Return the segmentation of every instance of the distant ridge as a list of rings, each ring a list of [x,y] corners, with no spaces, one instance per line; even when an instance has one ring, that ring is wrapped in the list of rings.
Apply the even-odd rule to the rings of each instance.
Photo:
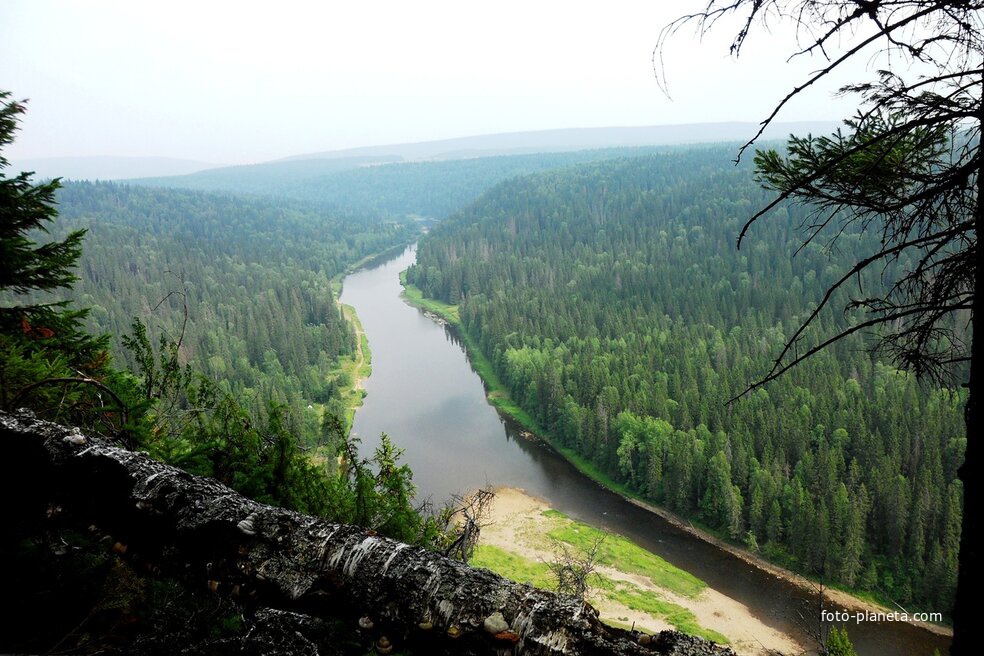
[[[93,156],[91,157],[61,157],[11,160],[11,168],[16,172],[33,171],[38,179],[59,177],[76,180],[121,180],[133,178],[184,175],[220,166],[216,164],[190,160],[161,157],[133,157]]]
[[[105,156],[36,158],[10,161],[13,172],[34,171],[39,179],[55,177],[78,180],[108,180],[155,179],[187,175],[213,170],[218,177],[234,172],[238,175],[259,175],[269,173],[267,166],[314,160],[338,160],[331,170],[395,162],[459,160],[493,156],[573,151],[592,149],[745,141],[755,134],[759,124],[750,122],[722,122],[628,127],[574,128],[479,135],[421,142],[359,147],[297,155],[255,164],[230,166],[193,160],[162,157],[127,157]],[[829,133],[841,124],[833,121],[776,122],[764,132],[762,139],[783,139],[790,134]]]
[[[128,180],[127,184],[283,197],[349,211],[362,215],[444,217],[472,201],[499,182],[512,177],[594,161],[651,154],[660,150],[719,147],[723,159],[731,162],[739,145],[755,134],[758,124],[736,122],[661,126],[570,129],[474,136],[427,142],[362,147],[301,155],[249,165],[218,167],[186,175],[150,177]],[[762,144],[785,139],[789,134],[828,133],[838,126],[835,122],[776,123],[762,136]]]
[[[629,127],[577,128],[481,135],[422,142],[361,147],[297,155],[274,161],[279,162],[318,159],[381,157],[408,160],[448,160],[508,154],[518,154],[606,147],[624,147],[731,141],[744,141],[751,138],[758,129],[758,124],[750,122],[725,122]],[[782,139],[790,134],[821,133],[831,132],[840,125],[834,121],[776,122],[766,130],[761,139]]]

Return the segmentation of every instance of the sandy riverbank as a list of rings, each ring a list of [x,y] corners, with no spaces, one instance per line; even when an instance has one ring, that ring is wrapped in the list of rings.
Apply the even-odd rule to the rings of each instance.
[[[352,325],[356,340],[356,352],[353,367],[353,374],[352,389],[358,391],[363,390],[365,381],[371,374],[371,366],[366,357],[367,347],[367,336],[356,313],[355,308],[350,305],[342,304],[339,300],[338,305],[341,309],[343,318]],[[355,408],[362,406],[361,397]]]
[[[708,532],[696,527],[690,522],[664,509],[613,490],[627,501],[656,514],[698,538],[734,555],[751,565],[777,578],[791,583],[812,594],[816,594],[816,584],[802,576],[766,560],[747,550],[729,543]],[[489,401],[503,413],[530,430],[532,421],[519,407],[509,402],[484,355],[471,345],[468,350],[469,360],[482,377],[485,384],[493,389],[489,394]],[[436,300],[423,298],[421,291],[405,281],[405,272],[401,272],[401,282],[405,288],[404,297],[409,304],[424,308],[459,328],[464,341],[469,345],[469,336],[461,327],[457,317],[457,306],[449,306]],[[849,593],[828,587],[824,589],[825,597],[849,611],[873,614],[893,613],[901,609],[887,607],[871,601],[858,598]],[[952,628],[932,623],[911,621],[911,623],[939,636],[952,637]],[[584,474],[605,485],[589,472]]]
[[[658,586],[649,577],[601,565],[597,571],[604,576],[656,595],[691,612],[701,626],[726,636],[735,650],[741,655],[761,655],[776,650],[786,653],[801,653],[804,647],[790,637],[768,626],[753,616],[746,606],[710,588],[705,588],[695,596],[686,596]],[[536,563],[548,562],[554,557],[546,534],[557,526],[557,519],[543,513],[549,509],[548,504],[514,488],[501,488],[497,490],[489,525],[482,530],[481,544],[493,546]],[[595,592],[589,599],[600,612],[602,619],[621,626],[626,625],[653,632],[672,627],[666,619],[622,605],[600,592]]]

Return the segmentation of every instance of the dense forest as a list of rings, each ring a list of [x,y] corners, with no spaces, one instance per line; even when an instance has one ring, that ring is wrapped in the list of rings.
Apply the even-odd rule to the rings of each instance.
[[[113,336],[113,351],[128,367],[135,365],[134,356],[122,343],[135,316],[147,324],[154,342],[161,333],[181,343],[181,359],[261,414],[272,399],[289,406],[305,439],[311,440],[318,432],[318,414],[307,407],[313,404],[331,404],[339,389],[338,359],[355,350],[352,328],[341,316],[330,281],[362,258],[407,242],[417,231],[415,224],[369,220],[347,213],[318,211],[299,203],[176,190],[139,188],[107,183],[65,183],[57,195],[60,218],[52,232],[56,239],[71,230],[87,229],[78,277],[70,296],[81,307],[90,308],[91,329]]]
[[[826,289],[873,239],[865,233],[846,234],[831,251],[821,241],[802,246],[801,217],[794,208],[779,208],[740,252],[733,247],[742,222],[767,200],[747,166],[733,167],[729,148],[703,148],[593,164],[506,181],[423,237],[407,280],[430,296],[458,306],[464,329],[477,340],[512,397],[556,443],[572,449],[629,489],[792,567],[823,580],[937,610],[950,609],[955,586],[961,519],[961,487],[955,476],[966,444],[959,392],[925,386],[880,360],[860,333],[815,356],[775,382],[732,404],[726,403],[769,369],[772,359]],[[831,311],[820,319],[818,335],[849,324],[856,317]],[[898,260],[884,270],[886,280],[907,263]],[[878,286],[880,279],[863,279],[857,285]]]
[[[0,344],[0,406],[6,438],[11,427],[50,418],[62,444],[120,447],[179,466],[258,501],[349,524],[437,551],[456,538],[449,509],[426,513],[413,501],[412,472],[399,462],[401,452],[384,436],[373,454],[363,455],[337,415],[294,406],[307,395],[329,394],[333,363],[352,348],[353,336],[335,304],[330,279],[364,256],[404,242],[418,230],[415,226],[361,221],[339,214],[329,215],[300,206],[187,192],[135,189],[109,184],[35,182],[28,173],[6,176],[7,160],[0,154]],[[0,539],[0,559],[7,567],[0,651],[22,653],[217,653],[245,653],[258,621],[234,593],[217,595],[218,582],[202,590],[203,571],[164,572],[142,555],[128,554],[124,534],[109,535],[90,521],[71,518],[72,510],[91,503],[86,495],[117,475],[104,470],[91,474],[60,501],[52,501],[64,479],[32,461],[15,445],[3,480],[6,523]],[[335,620],[319,627],[320,639],[349,653],[365,653],[351,628]],[[0,148],[10,142],[24,107],[0,89]],[[96,503],[103,522],[120,498]],[[315,434],[324,449],[314,453],[302,441]],[[38,453],[38,435],[31,436],[27,452]],[[135,529],[131,516],[122,533]]]
[[[400,217],[411,215],[441,219],[471,202],[498,182],[520,175],[582,163],[647,152],[655,149],[639,147],[599,149],[570,152],[509,155],[429,162],[388,162],[382,158],[363,157],[285,161],[209,170],[189,175],[128,181],[132,184],[274,196],[302,201],[321,207],[338,208],[365,216]]]
[[[350,383],[338,367],[339,358],[352,353],[356,342],[350,326],[342,319],[329,281],[363,258],[412,241],[420,224],[406,217],[448,215],[505,177],[642,150],[638,148],[483,158],[461,161],[380,165],[373,159],[294,161],[207,171],[195,175],[146,181],[150,186],[66,181],[58,193],[60,219],[53,231],[55,239],[80,228],[88,230],[77,282],[69,297],[90,311],[90,329],[113,336],[113,353],[133,367],[133,355],[121,344],[135,316],[148,325],[152,341],[161,333],[181,340],[181,358],[262,415],[271,398],[289,407],[306,442],[317,438],[320,405],[342,416],[337,393]],[[155,187],[157,183],[201,189],[230,189],[233,193]]]

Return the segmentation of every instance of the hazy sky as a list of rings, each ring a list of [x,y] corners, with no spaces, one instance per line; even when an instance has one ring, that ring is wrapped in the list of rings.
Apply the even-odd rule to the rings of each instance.
[[[701,44],[688,29],[673,40],[665,63],[672,101],[658,89],[650,56],[662,26],[680,13],[697,9],[704,0],[646,1],[500,0],[494,3],[409,1],[198,2],[0,0],[0,87],[31,101],[17,142],[6,151],[9,158],[100,155],[178,157],[218,163],[243,163],[352,146],[428,140],[477,134],[557,128],[670,124],[712,121],[759,121],[791,85],[820,64],[818,59],[785,62],[792,39],[761,35],[737,62],[728,56],[729,30],[723,27]],[[831,99],[831,89],[850,78],[843,77],[811,93],[780,116],[784,120],[838,119],[850,113],[850,104]]]

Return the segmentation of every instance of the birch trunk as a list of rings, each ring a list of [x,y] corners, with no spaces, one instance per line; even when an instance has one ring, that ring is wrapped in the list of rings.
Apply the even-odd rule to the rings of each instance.
[[[0,439],[6,450],[0,469],[3,493],[20,495],[25,513],[57,507],[60,515],[81,526],[93,525],[111,536],[114,550],[133,563],[239,599],[247,606],[278,609],[316,617],[342,618],[373,642],[384,636],[398,649],[405,646],[423,653],[474,654],[599,655],[672,654],[682,656],[733,654],[700,639],[669,631],[649,637],[602,625],[595,609],[583,602],[509,581],[490,572],[347,525],[341,525],[252,501],[211,479],[197,477],[147,457],[30,416],[0,414]]]

